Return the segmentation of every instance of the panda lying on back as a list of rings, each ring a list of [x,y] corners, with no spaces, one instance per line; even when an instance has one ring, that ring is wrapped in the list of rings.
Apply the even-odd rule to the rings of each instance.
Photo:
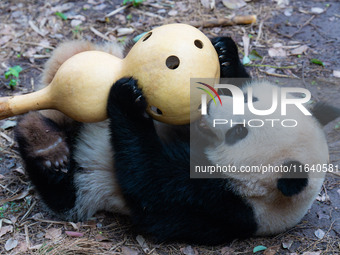
[[[278,233],[297,224],[308,210],[319,191],[325,175],[314,178],[312,173],[305,173],[300,179],[290,179],[278,172],[266,175],[252,174],[227,174],[225,179],[190,179],[189,167],[190,159],[189,133],[187,127],[173,127],[154,121],[145,114],[146,103],[141,90],[137,86],[137,81],[132,78],[122,78],[111,87],[107,107],[109,120],[99,123],[78,123],[53,110],[28,113],[20,119],[15,132],[21,155],[25,163],[27,173],[47,206],[61,217],[68,220],[85,220],[100,210],[129,214],[137,232],[150,234],[159,242],[174,240],[205,244],[217,244],[254,235],[266,235]],[[208,135],[214,146],[206,147],[203,153],[204,159],[215,164],[250,165],[268,164],[277,165],[298,165],[321,163],[328,163],[328,150],[324,135],[316,118],[321,120],[325,124],[340,115],[335,108],[319,105],[314,110],[317,118],[303,116],[299,128],[286,129],[280,128],[254,129],[237,125],[231,128],[227,126],[212,130],[210,118],[229,115],[225,107],[218,108],[211,104],[208,109],[209,114],[196,123],[198,131]],[[79,52],[90,50],[104,50],[121,57],[124,50],[115,45],[103,47],[82,42],[70,42],[59,47],[46,65],[43,78],[43,84],[49,84],[58,68],[66,59]],[[217,38],[212,41],[219,55],[222,77],[249,77],[239,60],[236,44],[229,38]],[[260,94],[273,85],[264,82],[249,84],[254,87],[254,95],[260,105],[268,100]],[[231,103],[229,97],[223,95],[222,99],[225,104]],[[292,111],[290,118],[300,114]],[[246,114],[244,118],[252,118]]]

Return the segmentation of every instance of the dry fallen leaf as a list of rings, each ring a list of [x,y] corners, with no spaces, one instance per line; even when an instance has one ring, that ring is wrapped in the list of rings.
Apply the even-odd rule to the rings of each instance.
[[[47,230],[46,231],[45,238],[52,240],[57,240],[61,237],[62,231],[63,230],[55,228],[51,228]]]
[[[316,14],[320,14],[324,12],[324,9],[323,9],[319,7],[312,7],[311,9],[311,13]]]
[[[181,253],[185,254],[186,255],[198,255],[198,253],[196,249],[193,249],[190,245],[185,247],[184,247],[180,249]]]
[[[135,31],[134,30],[133,28],[118,28],[117,31],[117,36],[121,36],[131,34]]]
[[[64,3],[66,4],[58,5],[56,6],[51,9],[53,13],[58,12],[64,12],[69,10],[73,8],[74,7],[74,3]]]
[[[79,228],[76,223],[72,222],[67,222],[76,230],[80,229]]]
[[[325,194],[322,194],[322,196],[318,195],[320,196],[317,196],[316,200],[322,202],[329,202],[330,200],[329,196]]]
[[[235,253],[235,250],[231,248],[228,246],[224,247],[221,249],[221,254],[224,255],[231,255]]]
[[[292,16],[293,10],[293,8],[291,7],[289,7],[284,10],[284,15],[288,17],[291,16]]]
[[[321,239],[325,236],[325,232],[323,230],[319,229],[314,232],[315,236],[319,238],[320,239]]]
[[[290,240],[286,242],[284,242],[282,243],[282,247],[285,249],[290,249],[291,245],[292,247],[293,241],[294,240]]]
[[[278,251],[280,247],[278,246],[272,246],[274,247],[269,247],[262,253],[265,255],[275,255]]]
[[[0,45],[6,44],[6,43],[10,41],[13,37],[8,35],[6,35],[0,38]]]
[[[110,240],[106,237],[100,234],[98,234],[95,236],[95,240],[99,242],[105,241],[109,241]]]
[[[272,57],[286,57],[287,55],[286,51],[284,49],[280,48],[270,48],[268,51],[269,56]]]
[[[99,5],[98,5],[92,8],[95,10],[100,11],[101,11],[107,8],[107,5],[105,4],[101,4]]]
[[[72,231],[65,231],[65,234],[71,237],[81,237],[85,234],[84,233]]]
[[[282,8],[288,6],[289,4],[289,0],[275,0],[277,3],[278,7]]]
[[[246,5],[247,3],[242,0],[223,0],[223,3],[227,8],[232,9],[238,9]]]
[[[20,167],[14,169],[13,171],[17,172],[23,175],[26,175],[25,172],[24,168],[20,166]]]
[[[333,76],[339,78],[340,78],[340,70],[333,70]]]
[[[16,239],[12,238],[11,238],[7,240],[5,246],[6,251],[9,251],[13,249],[18,245],[18,241]]]
[[[7,233],[9,232],[13,232],[13,226],[9,225],[10,226],[5,226],[1,227],[0,232],[0,237],[1,237]]]
[[[122,249],[122,254],[125,255],[138,255],[139,253],[139,252],[135,250],[125,246],[123,246]]]
[[[214,9],[215,5],[215,0],[201,0],[202,5],[206,8],[211,10]]]
[[[147,244],[143,236],[139,235],[136,238],[136,239],[138,243],[141,247],[145,253],[149,253],[150,251],[150,249]]]
[[[32,219],[37,220],[45,218],[44,217],[42,213],[37,213],[33,215],[32,218]]]
[[[291,55],[300,55],[306,52],[309,47],[307,45],[303,45],[295,49],[290,52]]]
[[[80,25],[81,23],[82,25],[82,21],[81,20],[73,19],[71,22],[71,26],[74,27],[76,27]]]
[[[176,16],[178,13],[178,11],[174,10],[172,10],[168,12],[168,15],[171,16]]]

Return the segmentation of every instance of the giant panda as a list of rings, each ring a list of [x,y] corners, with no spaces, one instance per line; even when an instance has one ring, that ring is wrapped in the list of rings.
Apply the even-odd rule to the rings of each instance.
[[[78,123],[53,110],[28,113],[19,119],[15,134],[27,173],[45,204],[61,218],[74,221],[85,220],[100,210],[129,215],[136,232],[150,235],[158,242],[178,241],[210,245],[220,244],[238,238],[244,238],[255,235],[271,235],[285,230],[298,223],[311,205],[323,182],[324,174],[319,174],[315,179],[314,174],[305,172],[298,178],[289,178],[280,172],[265,175],[226,173],[224,178],[210,179],[190,179],[190,148],[188,127],[173,127],[153,121],[145,112],[146,102],[136,80],[129,76],[119,80],[112,86],[107,105],[108,120],[98,123]],[[195,154],[197,163],[230,164],[237,166],[265,164],[301,165],[328,162],[328,151],[325,137],[317,118],[323,125],[340,115],[336,108],[318,104],[314,109],[315,117],[300,116],[298,112],[290,111],[291,117],[301,117],[298,129],[267,128],[255,129],[240,126],[211,128],[211,119],[221,116],[232,116],[228,110],[209,104],[208,114],[192,124],[196,132],[210,138],[207,145]],[[43,84],[48,84],[61,64],[72,55],[85,50],[104,50],[121,57],[125,50],[116,46],[99,46],[83,42],[69,42],[59,47],[46,65],[43,77]],[[222,37],[212,40],[220,60],[222,77],[249,77],[239,59],[236,45],[230,38]],[[253,85],[257,104],[266,104],[266,98],[262,93],[273,86],[270,82],[251,82],[247,85],[240,84],[241,89]],[[229,96],[221,96],[227,106],[230,100]],[[252,117],[246,114],[245,118]]]

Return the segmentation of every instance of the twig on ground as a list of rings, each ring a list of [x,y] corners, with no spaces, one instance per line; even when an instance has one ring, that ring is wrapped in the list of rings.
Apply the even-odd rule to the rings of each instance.
[[[296,65],[290,66],[277,66],[262,64],[247,64],[244,66],[257,67],[267,67],[277,69],[293,69],[297,67]]]
[[[204,20],[200,21],[195,21],[189,22],[189,24],[195,27],[202,27],[204,28],[222,26],[226,26],[241,25],[245,25],[252,24],[256,22],[256,15],[248,15],[246,16],[236,16],[231,19],[227,18],[214,19],[205,21]]]
[[[255,45],[258,45],[258,42],[262,35],[262,29],[264,22],[264,21],[263,19],[260,23],[258,33],[256,38]]]
[[[97,30],[93,27],[91,25],[90,29],[94,34],[104,39],[104,40],[111,41],[109,38],[110,37],[108,37]]]
[[[27,247],[31,247],[30,242],[28,228],[27,224],[24,225],[25,235],[26,243]]]
[[[303,29],[301,28],[303,28],[309,24],[316,16],[317,15],[314,15],[306,21],[301,27],[292,34],[291,35],[287,35],[281,34],[282,35],[290,39],[291,39]]]
[[[0,136],[2,137],[10,143],[9,147],[10,147],[15,143],[13,139],[5,134],[6,133],[0,132]]]
[[[20,220],[19,222],[21,222],[25,219],[26,219],[27,216],[31,213],[33,209],[36,204],[36,201],[34,201],[31,205],[30,207],[24,215]]]
[[[144,11],[137,9],[133,10],[139,13],[150,17],[157,18],[161,20],[162,20],[165,18],[161,16],[153,13]]]
[[[117,9],[105,15],[105,18],[111,17],[112,16],[129,7],[133,5],[131,4],[127,4],[127,5],[120,7]]]
[[[11,190],[5,186],[4,187],[1,183],[0,186],[0,187],[8,191],[13,194],[15,194],[15,192]],[[5,202],[0,201],[0,204],[5,203]]]
[[[32,20],[31,19],[28,23],[32,29],[33,30],[38,34],[43,37],[45,37],[47,34],[47,32],[43,32],[36,26]]]
[[[20,41],[20,43],[30,45],[38,46],[48,49],[54,50],[55,48],[51,46],[44,45],[40,43],[30,42],[24,41]]]
[[[282,74],[270,73],[266,71],[259,69],[259,71],[268,75],[268,76],[272,76],[276,77],[285,78],[298,79],[295,77]]]

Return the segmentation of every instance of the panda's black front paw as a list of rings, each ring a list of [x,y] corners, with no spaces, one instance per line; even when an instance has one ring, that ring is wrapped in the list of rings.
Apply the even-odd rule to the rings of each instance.
[[[107,108],[108,113],[109,117],[114,117],[120,113],[127,117],[132,118],[135,120],[143,118],[150,118],[146,113],[147,102],[142,93],[141,89],[138,88],[137,81],[131,77],[132,78],[123,78],[117,81],[112,87],[109,96]]]
[[[218,55],[219,60],[220,64],[221,74],[221,78],[249,78],[249,75],[244,68],[240,61],[238,53],[238,49],[235,43],[232,38],[228,37],[215,37],[211,41]]]
[[[224,70],[228,69],[234,65],[237,64],[239,60],[237,47],[234,41],[229,37],[217,37],[213,39],[212,38],[212,43],[218,55],[219,60],[221,67],[222,74]]]

